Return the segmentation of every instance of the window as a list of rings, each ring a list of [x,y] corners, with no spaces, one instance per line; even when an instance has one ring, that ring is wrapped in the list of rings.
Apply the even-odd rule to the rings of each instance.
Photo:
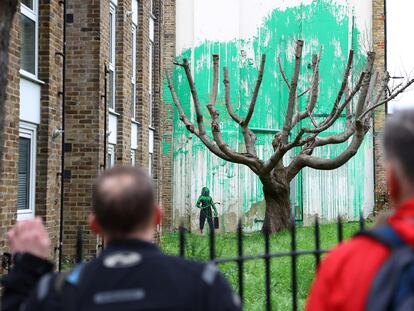
[[[152,41],[150,41],[149,50],[149,97],[148,102],[149,100],[149,116],[148,114],[149,126],[152,127],[153,125],[153,46],[154,46]]]
[[[149,153],[149,157],[148,160],[149,158],[148,167],[148,172],[149,176],[152,176],[153,174],[153,153]]]
[[[155,130],[151,129],[149,131],[149,147],[148,166],[148,173],[151,177],[153,173],[154,157],[154,131]]]
[[[136,118],[136,26],[134,25],[133,24],[131,33],[132,47],[132,52],[131,59],[132,63],[131,88],[131,118],[134,119]]]
[[[108,147],[107,158],[107,167],[108,169],[114,167],[115,163],[115,145],[109,144]]]
[[[36,150],[36,126],[23,122],[20,124],[19,137],[19,148],[18,171],[18,181],[17,204],[17,214],[18,220],[26,219],[34,217],[35,203],[35,178],[36,170],[35,172]]]
[[[116,8],[111,2],[110,6],[109,21],[109,54],[108,71],[109,69],[108,78],[108,108],[111,110],[115,110],[115,48],[116,44],[115,41],[116,36],[115,31],[115,26],[116,18],[115,20]]]
[[[153,126],[153,111],[154,107],[153,102],[153,71],[154,65],[153,67],[154,59],[154,46],[155,36],[154,31],[155,17],[153,13],[154,13],[154,1],[150,0],[150,8],[149,31],[149,62],[148,66],[149,70],[149,82],[148,93],[149,95],[148,102],[149,116],[148,114],[149,123],[149,127],[152,128]]]
[[[21,1],[22,5],[21,6],[21,65],[20,63],[21,68],[25,73],[37,78],[38,49],[38,15],[37,0],[24,0],[26,1]]]
[[[132,149],[131,150],[131,165],[134,166],[136,165],[136,150]]]

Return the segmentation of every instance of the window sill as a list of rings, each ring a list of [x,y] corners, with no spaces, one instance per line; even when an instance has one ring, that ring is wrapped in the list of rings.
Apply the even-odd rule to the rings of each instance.
[[[109,108],[108,111],[109,114],[119,117],[121,115],[119,113],[115,112],[115,110]]]
[[[149,129],[155,132],[156,130],[156,128],[152,126],[148,126]]]
[[[45,83],[44,81],[40,80],[35,76],[34,75],[27,72],[21,69],[20,72],[20,76],[26,80],[28,80],[35,83],[40,85],[44,85]]]
[[[131,118],[131,123],[135,124],[139,126],[141,125],[140,122],[139,122],[135,119]]]

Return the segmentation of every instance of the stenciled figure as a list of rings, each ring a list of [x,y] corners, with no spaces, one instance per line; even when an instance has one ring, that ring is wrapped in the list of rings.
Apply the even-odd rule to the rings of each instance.
[[[206,219],[210,228],[210,230],[214,230],[213,219],[212,211],[212,207],[214,211],[214,217],[217,217],[218,213],[212,198],[210,195],[210,191],[207,187],[203,187],[202,190],[201,194],[197,201],[196,205],[200,210],[200,232],[203,233],[203,230]]]

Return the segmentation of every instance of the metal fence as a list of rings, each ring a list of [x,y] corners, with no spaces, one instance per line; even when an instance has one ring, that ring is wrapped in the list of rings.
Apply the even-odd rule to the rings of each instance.
[[[260,255],[244,255],[243,248],[243,230],[242,223],[239,222],[237,230],[237,256],[232,258],[217,258],[216,253],[216,238],[214,230],[211,230],[209,234],[209,258],[211,262],[217,265],[229,263],[233,263],[237,264],[238,274],[238,290],[241,301],[243,304],[244,292],[244,265],[246,261],[260,260],[264,262],[265,272],[263,281],[265,285],[265,299],[266,303],[265,310],[268,311],[272,310],[271,293],[271,259],[285,257],[289,257],[291,266],[291,275],[292,311],[298,311],[298,289],[297,282],[298,278],[297,265],[297,260],[299,256],[315,256],[316,268],[321,260],[321,256],[330,250],[321,249],[320,227],[318,218],[315,218],[314,229],[314,249],[310,250],[301,250],[297,248],[296,230],[297,230],[295,219],[292,219],[289,229],[290,233],[290,251],[270,253],[270,233],[265,226],[263,229],[264,241],[264,246],[265,252]],[[184,259],[186,250],[186,230],[182,225],[179,229],[179,256]],[[337,228],[337,233],[338,243],[343,242],[343,223],[339,217],[336,224]],[[359,230],[362,231],[365,227],[365,221],[362,216],[359,220]]]
[[[290,257],[291,271],[291,275],[292,311],[298,311],[298,289],[297,282],[298,278],[297,265],[298,256],[315,256],[316,268],[321,260],[321,256],[330,250],[321,249],[320,227],[318,218],[315,218],[314,229],[314,249],[310,250],[301,250],[297,248],[296,229],[296,221],[292,218],[289,229],[291,241],[290,242],[290,251],[270,253],[270,232],[264,227],[262,231],[264,236],[264,253],[260,255],[245,255],[243,251],[243,229],[241,221],[238,223],[237,232],[237,256],[230,258],[217,258],[216,253],[216,235],[214,229],[209,232],[209,261],[217,265],[229,263],[235,263],[237,267],[238,290],[241,301],[243,304],[244,292],[244,266],[246,261],[251,261],[258,260],[263,261],[265,269],[264,277],[265,291],[265,302],[266,300],[265,310],[269,311],[272,310],[271,293],[271,259],[286,257]],[[76,248],[76,257],[75,262],[79,263],[83,261],[83,249],[82,230],[79,226],[78,230]],[[182,225],[179,229],[179,256],[184,258],[186,251],[186,230]],[[1,263],[3,270],[9,272],[12,262],[12,256],[8,253],[2,253]],[[337,228],[337,235],[338,243],[343,242],[343,223],[339,217],[336,224]],[[365,227],[365,221],[362,216],[359,221],[359,230],[362,231]]]

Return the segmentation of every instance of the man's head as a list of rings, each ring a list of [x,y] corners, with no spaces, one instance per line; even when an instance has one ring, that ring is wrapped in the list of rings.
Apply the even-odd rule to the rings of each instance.
[[[397,112],[388,118],[386,124],[384,134],[384,145],[387,164],[387,176],[388,188],[390,197],[394,204],[398,205],[403,201],[414,196],[414,110],[406,110]]]
[[[202,190],[201,195],[204,196],[209,196],[210,192],[208,187],[203,187]]]
[[[152,181],[144,171],[138,168],[119,166],[106,171],[99,176],[93,185],[92,196],[92,214],[90,220],[91,227],[97,233],[102,233],[110,238],[124,238],[139,232],[145,232],[154,228],[154,225],[160,221],[160,213],[159,209],[156,205]]]

